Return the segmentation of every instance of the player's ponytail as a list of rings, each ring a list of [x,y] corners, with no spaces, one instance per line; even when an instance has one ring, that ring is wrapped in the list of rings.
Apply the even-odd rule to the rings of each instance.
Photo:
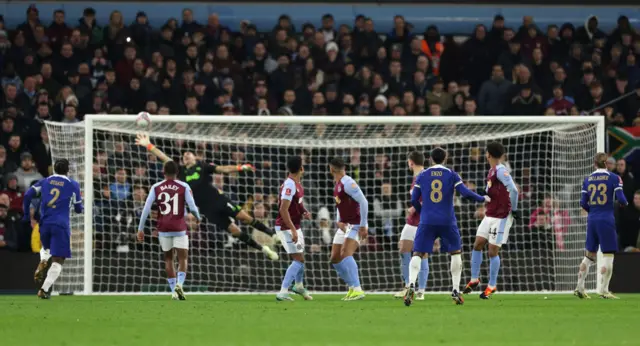
[[[608,154],[604,153],[601,152],[596,154],[594,159],[594,163],[597,168],[606,168],[606,162],[608,158]]]

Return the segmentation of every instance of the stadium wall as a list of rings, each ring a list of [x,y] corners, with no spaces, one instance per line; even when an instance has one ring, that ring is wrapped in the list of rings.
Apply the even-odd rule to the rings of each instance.
[[[84,2],[67,0],[56,2],[34,2],[41,13],[41,19],[46,23],[51,20],[53,11],[62,8],[67,14],[67,23],[74,24],[87,6],[96,9],[99,25],[107,24],[109,15],[115,9],[122,11],[126,22],[133,22],[138,11],[145,11],[152,25],[159,28],[170,17],[181,18],[182,8],[192,8],[197,22],[206,23],[207,15],[214,12],[219,14],[222,24],[234,29],[239,28],[240,20],[249,19],[262,31],[271,31],[280,15],[287,14],[291,16],[296,27],[300,28],[302,24],[308,22],[319,25],[322,14],[329,13],[333,14],[338,24],[353,24],[354,17],[360,14],[373,18],[379,33],[387,33],[392,29],[394,15],[403,15],[421,33],[427,25],[437,25],[442,34],[471,34],[476,24],[480,23],[490,26],[493,18],[497,13],[505,16],[507,26],[520,27],[523,16],[533,16],[537,25],[543,28],[550,24],[560,25],[568,21],[577,26],[583,25],[586,17],[596,14],[599,18],[601,28],[606,31],[612,30],[619,16],[624,15],[628,16],[633,26],[640,27],[640,7],[609,7],[601,6],[585,7],[557,6],[552,8],[535,6],[467,5],[463,7],[452,5],[420,3],[379,3],[375,2],[342,4],[326,3],[299,3],[284,10],[282,4],[274,3],[219,3],[213,4],[193,2],[172,2],[149,6],[149,2]],[[0,13],[4,15],[6,26],[13,27],[24,22],[29,2],[14,2],[2,1],[0,5]]]
[[[208,256],[198,256],[192,253],[187,290],[191,292],[212,292],[229,291],[240,292],[263,291],[265,286],[275,288],[279,287],[281,275],[287,265],[286,261],[265,264],[261,253],[246,253],[239,257],[237,253],[223,253],[228,249]],[[94,292],[141,292],[165,292],[166,282],[161,268],[155,266],[158,262],[144,257],[143,252],[132,251],[126,254],[98,250],[95,257]],[[39,254],[0,251],[0,294],[35,294],[37,288],[33,281],[33,272],[39,261]],[[396,258],[384,258],[375,252],[363,252],[358,260],[369,264],[361,269],[363,283],[369,291],[389,291],[397,288],[399,280],[397,269],[399,262]],[[613,292],[620,293],[640,293],[640,277],[637,273],[637,269],[640,265],[640,254],[630,253],[616,254],[614,274],[610,285]],[[330,267],[325,254],[307,254],[306,280],[311,289],[318,286],[329,287],[336,278]],[[518,265],[515,258],[511,258],[506,250],[503,256],[504,268],[501,279],[501,284],[516,285],[524,280],[508,269]],[[432,271],[446,272],[449,265],[446,255],[435,255],[431,261]],[[534,268],[525,274],[537,276],[540,282],[550,280],[544,276],[552,275]],[[449,278],[431,277],[431,285],[444,285]],[[554,289],[551,287],[522,287],[529,290]],[[367,277],[377,276],[377,284],[369,283]],[[470,259],[464,258],[465,264]]]

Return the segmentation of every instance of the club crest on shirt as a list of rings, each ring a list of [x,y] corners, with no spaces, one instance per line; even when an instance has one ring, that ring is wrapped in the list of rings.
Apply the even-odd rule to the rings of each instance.
[[[341,186],[338,186],[338,192],[339,194],[342,190]]]
[[[286,188],[285,193],[286,196],[290,196],[292,191],[291,190],[290,188]]]
[[[503,174],[505,176],[509,176],[509,172],[505,170]]]
[[[489,180],[487,184],[488,188],[491,188],[492,184],[491,180],[490,182]]]
[[[351,184],[351,187],[355,189],[357,186],[357,185],[355,182]]]

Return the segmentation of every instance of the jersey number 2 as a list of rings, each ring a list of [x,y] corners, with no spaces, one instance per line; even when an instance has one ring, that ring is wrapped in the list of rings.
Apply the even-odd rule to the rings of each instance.
[[[50,195],[52,195],[53,196],[49,202],[47,203],[47,207],[54,208],[56,208],[55,203],[59,197],[60,195],[60,190],[56,188],[52,188],[50,191]]]
[[[443,195],[442,194],[442,189],[443,185],[441,180],[436,179],[432,181],[431,185],[431,189],[430,198],[433,203],[439,203],[442,199]]]
[[[167,215],[169,214],[178,215],[178,194],[168,195],[170,194],[166,192],[161,192],[158,197],[160,203],[159,210],[162,215]]]
[[[602,205],[606,204],[607,200],[607,185],[605,184],[599,184],[597,185],[593,184],[588,186],[588,188],[590,195],[590,204],[593,205]]]

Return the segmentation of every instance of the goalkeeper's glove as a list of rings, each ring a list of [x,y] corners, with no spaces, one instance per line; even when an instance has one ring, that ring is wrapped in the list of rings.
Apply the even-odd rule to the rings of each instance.
[[[521,214],[519,210],[513,210],[512,209],[511,214],[514,220],[519,220],[521,218]]]
[[[255,171],[255,167],[250,164],[243,164],[237,166],[237,170],[240,172],[251,172]]]

